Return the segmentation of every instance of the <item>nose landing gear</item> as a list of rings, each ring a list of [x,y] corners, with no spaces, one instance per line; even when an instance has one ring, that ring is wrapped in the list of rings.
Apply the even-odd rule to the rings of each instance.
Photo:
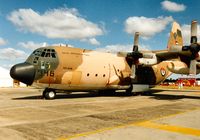
[[[46,99],[50,100],[55,99],[56,96],[56,92],[54,90],[47,88],[46,88],[43,92],[42,96]]]

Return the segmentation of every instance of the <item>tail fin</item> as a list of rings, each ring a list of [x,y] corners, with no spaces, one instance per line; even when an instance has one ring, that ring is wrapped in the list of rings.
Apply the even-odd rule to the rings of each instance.
[[[177,22],[173,22],[172,27],[169,38],[167,47],[169,51],[182,50],[183,42],[181,30],[180,26]]]

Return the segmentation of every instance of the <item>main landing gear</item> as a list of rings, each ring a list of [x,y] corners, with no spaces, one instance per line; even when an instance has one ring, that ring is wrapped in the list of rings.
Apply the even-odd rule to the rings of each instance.
[[[132,84],[126,91],[125,93],[128,97],[129,96],[133,95],[132,91],[133,87]]]
[[[43,92],[43,94],[42,94],[45,99],[49,99],[50,100],[55,99],[56,95],[56,92],[52,89],[46,88]]]

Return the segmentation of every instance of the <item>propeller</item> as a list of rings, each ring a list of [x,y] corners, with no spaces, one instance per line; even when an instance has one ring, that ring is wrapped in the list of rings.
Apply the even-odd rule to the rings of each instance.
[[[138,52],[138,48],[139,38],[139,32],[136,32],[134,38],[133,52]]]
[[[127,52],[127,57],[132,58],[134,61],[135,64],[138,60],[138,59],[143,57],[143,54],[138,51],[138,47],[139,37],[139,32],[136,32],[134,38],[134,43],[132,52],[128,53]]]
[[[134,38],[134,43],[132,52],[127,54],[127,57],[132,59],[131,67],[132,75],[131,73],[131,78],[135,78],[136,68],[137,63],[138,65],[139,59],[140,58],[144,57],[143,56],[143,54],[138,51],[139,36],[139,32],[136,32]]]
[[[191,53],[191,57],[189,73],[195,75],[196,75],[196,66],[198,62],[197,61],[197,60],[199,56],[200,47],[200,43],[197,42],[197,29],[198,23],[195,19],[193,22],[192,20],[191,27],[191,38],[190,43],[192,43],[188,46],[183,46],[182,50],[185,51],[190,51]]]

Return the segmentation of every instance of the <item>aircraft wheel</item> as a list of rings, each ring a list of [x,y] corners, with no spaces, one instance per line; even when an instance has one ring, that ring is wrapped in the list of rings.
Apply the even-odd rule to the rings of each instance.
[[[101,90],[97,92],[99,93],[98,94],[101,96],[110,96],[115,95],[115,90]]]
[[[105,95],[105,91],[104,90],[100,90],[99,92],[98,90],[98,95],[103,96]]]
[[[51,99],[55,99],[56,95],[55,91],[47,89],[45,89],[43,93],[43,97],[46,99],[53,100]]]
[[[130,88],[129,87],[126,91],[126,95],[130,96],[133,95],[132,91],[133,87],[131,85]]]
[[[152,94],[152,92],[150,91],[146,91],[142,93],[142,95],[147,96],[153,95]]]

